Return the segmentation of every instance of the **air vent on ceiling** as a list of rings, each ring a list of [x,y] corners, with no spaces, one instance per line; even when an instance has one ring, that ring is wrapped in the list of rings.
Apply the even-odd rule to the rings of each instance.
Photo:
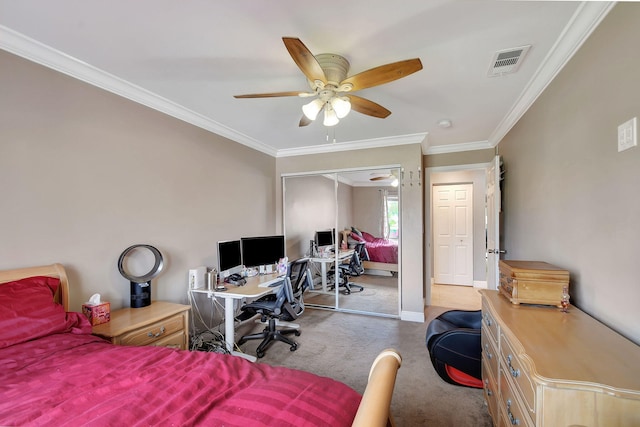
[[[523,60],[528,50],[530,49],[531,45],[514,48],[506,49],[498,51],[494,54],[488,74],[489,77],[502,75],[516,72]]]

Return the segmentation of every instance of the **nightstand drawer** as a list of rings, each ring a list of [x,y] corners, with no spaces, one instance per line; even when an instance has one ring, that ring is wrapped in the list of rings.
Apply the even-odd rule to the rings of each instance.
[[[156,343],[162,340],[181,330],[184,335],[184,326],[185,322],[184,317],[187,313],[179,313],[179,314],[166,318],[154,323],[145,326],[138,329],[122,335],[118,340],[118,344],[125,345],[143,346],[146,345],[163,345]]]
[[[186,333],[182,330],[178,332],[168,336],[162,337],[150,344],[149,345],[153,346],[157,346],[173,348],[180,349],[186,348],[187,344],[186,343]]]

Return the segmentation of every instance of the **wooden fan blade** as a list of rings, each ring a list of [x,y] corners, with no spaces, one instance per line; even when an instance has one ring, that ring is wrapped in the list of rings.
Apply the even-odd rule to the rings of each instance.
[[[307,126],[313,122],[303,114],[301,118],[299,123],[299,127],[302,127]]]
[[[312,82],[319,80],[326,84],[327,82],[324,72],[315,57],[303,43],[299,38],[283,37],[283,41],[286,47],[294,61],[307,78]]]
[[[391,175],[386,175],[388,176],[380,176],[369,178],[370,181],[375,181],[386,180],[391,178]]]
[[[264,98],[274,97],[297,96],[301,96],[301,94],[307,94],[307,92],[293,91],[286,92],[278,92],[272,93],[254,94],[234,95],[234,98]]]
[[[342,81],[339,85],[350,84],[353,86],[352,91],[359,90],[387,83],[407,76],[422,69],[423,67],[420,59],[416,58],[388,64],[373,68],[350,77]]]
[[[388,109],[374,102],[364,98],[350,94],[346,96],[350,99],[352,111],[353,110],[363,114],[379,118],[384,118],[388,117],[392,113]]]

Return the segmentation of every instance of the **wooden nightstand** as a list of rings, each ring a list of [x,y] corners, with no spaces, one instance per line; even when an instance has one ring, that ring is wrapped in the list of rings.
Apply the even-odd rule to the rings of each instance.
[[[185,350],[189,348],[189,320],[188,313],[191,306],[159,301],[154,301],[148,307],[136,308],[124,308],[111,312],[111,318],[110,322],[94,326],[92,330],[94,334],[110,340],[114,344],[123,345],[144,346],[148,345],[178,348]]]

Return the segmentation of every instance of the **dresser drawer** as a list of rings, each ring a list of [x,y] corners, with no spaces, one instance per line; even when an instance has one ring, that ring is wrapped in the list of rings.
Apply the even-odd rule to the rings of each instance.
[[[511,342],[503,333],[500,337],[500,348],[502,367],[502,377],[507,376],[512,380],[515,385],[516,389],[521,396],[528,411],[534,417],[535,399],[535,388],[529,374],[528,368],[525,368]]]
[[[492,338],[486,327],[483,324],[482,329],[481,337],[482,355],[482,359],[486,362],[487,366],[494,378],[498,377],[499,355],[496,342]]]
[[[181,331],[184,335],[185,313],[180,313],[166,318],[154,323],[145,326],[120,336],[118,340],[118,344],[139,346],[150,345],[159,345],[155,343]]]
[[[516,425],[520,426],[533,427],[534,423],[532,419],[528,415],[526,410],[518,397],[518,393],[515,391],[510,379],[504,375],[500,375],[500,392],[499,407],[501,412],[498,424],[500,426],[511,426]]]
[[[491,334],[494,342],[498,342],[498,324],[496,320],[489,309],[483,301],[482,310],[482,325],[484,330],[485,328]]]
[[[487,365],[486,359],[483,358],[482,363],[482,377],[485,401],[487,402],[489,412],[493,421],[494,425],[496,425],[498,421],[498,389],[497,384],[495,379],[496,377],[492,375],[490,370]]]

